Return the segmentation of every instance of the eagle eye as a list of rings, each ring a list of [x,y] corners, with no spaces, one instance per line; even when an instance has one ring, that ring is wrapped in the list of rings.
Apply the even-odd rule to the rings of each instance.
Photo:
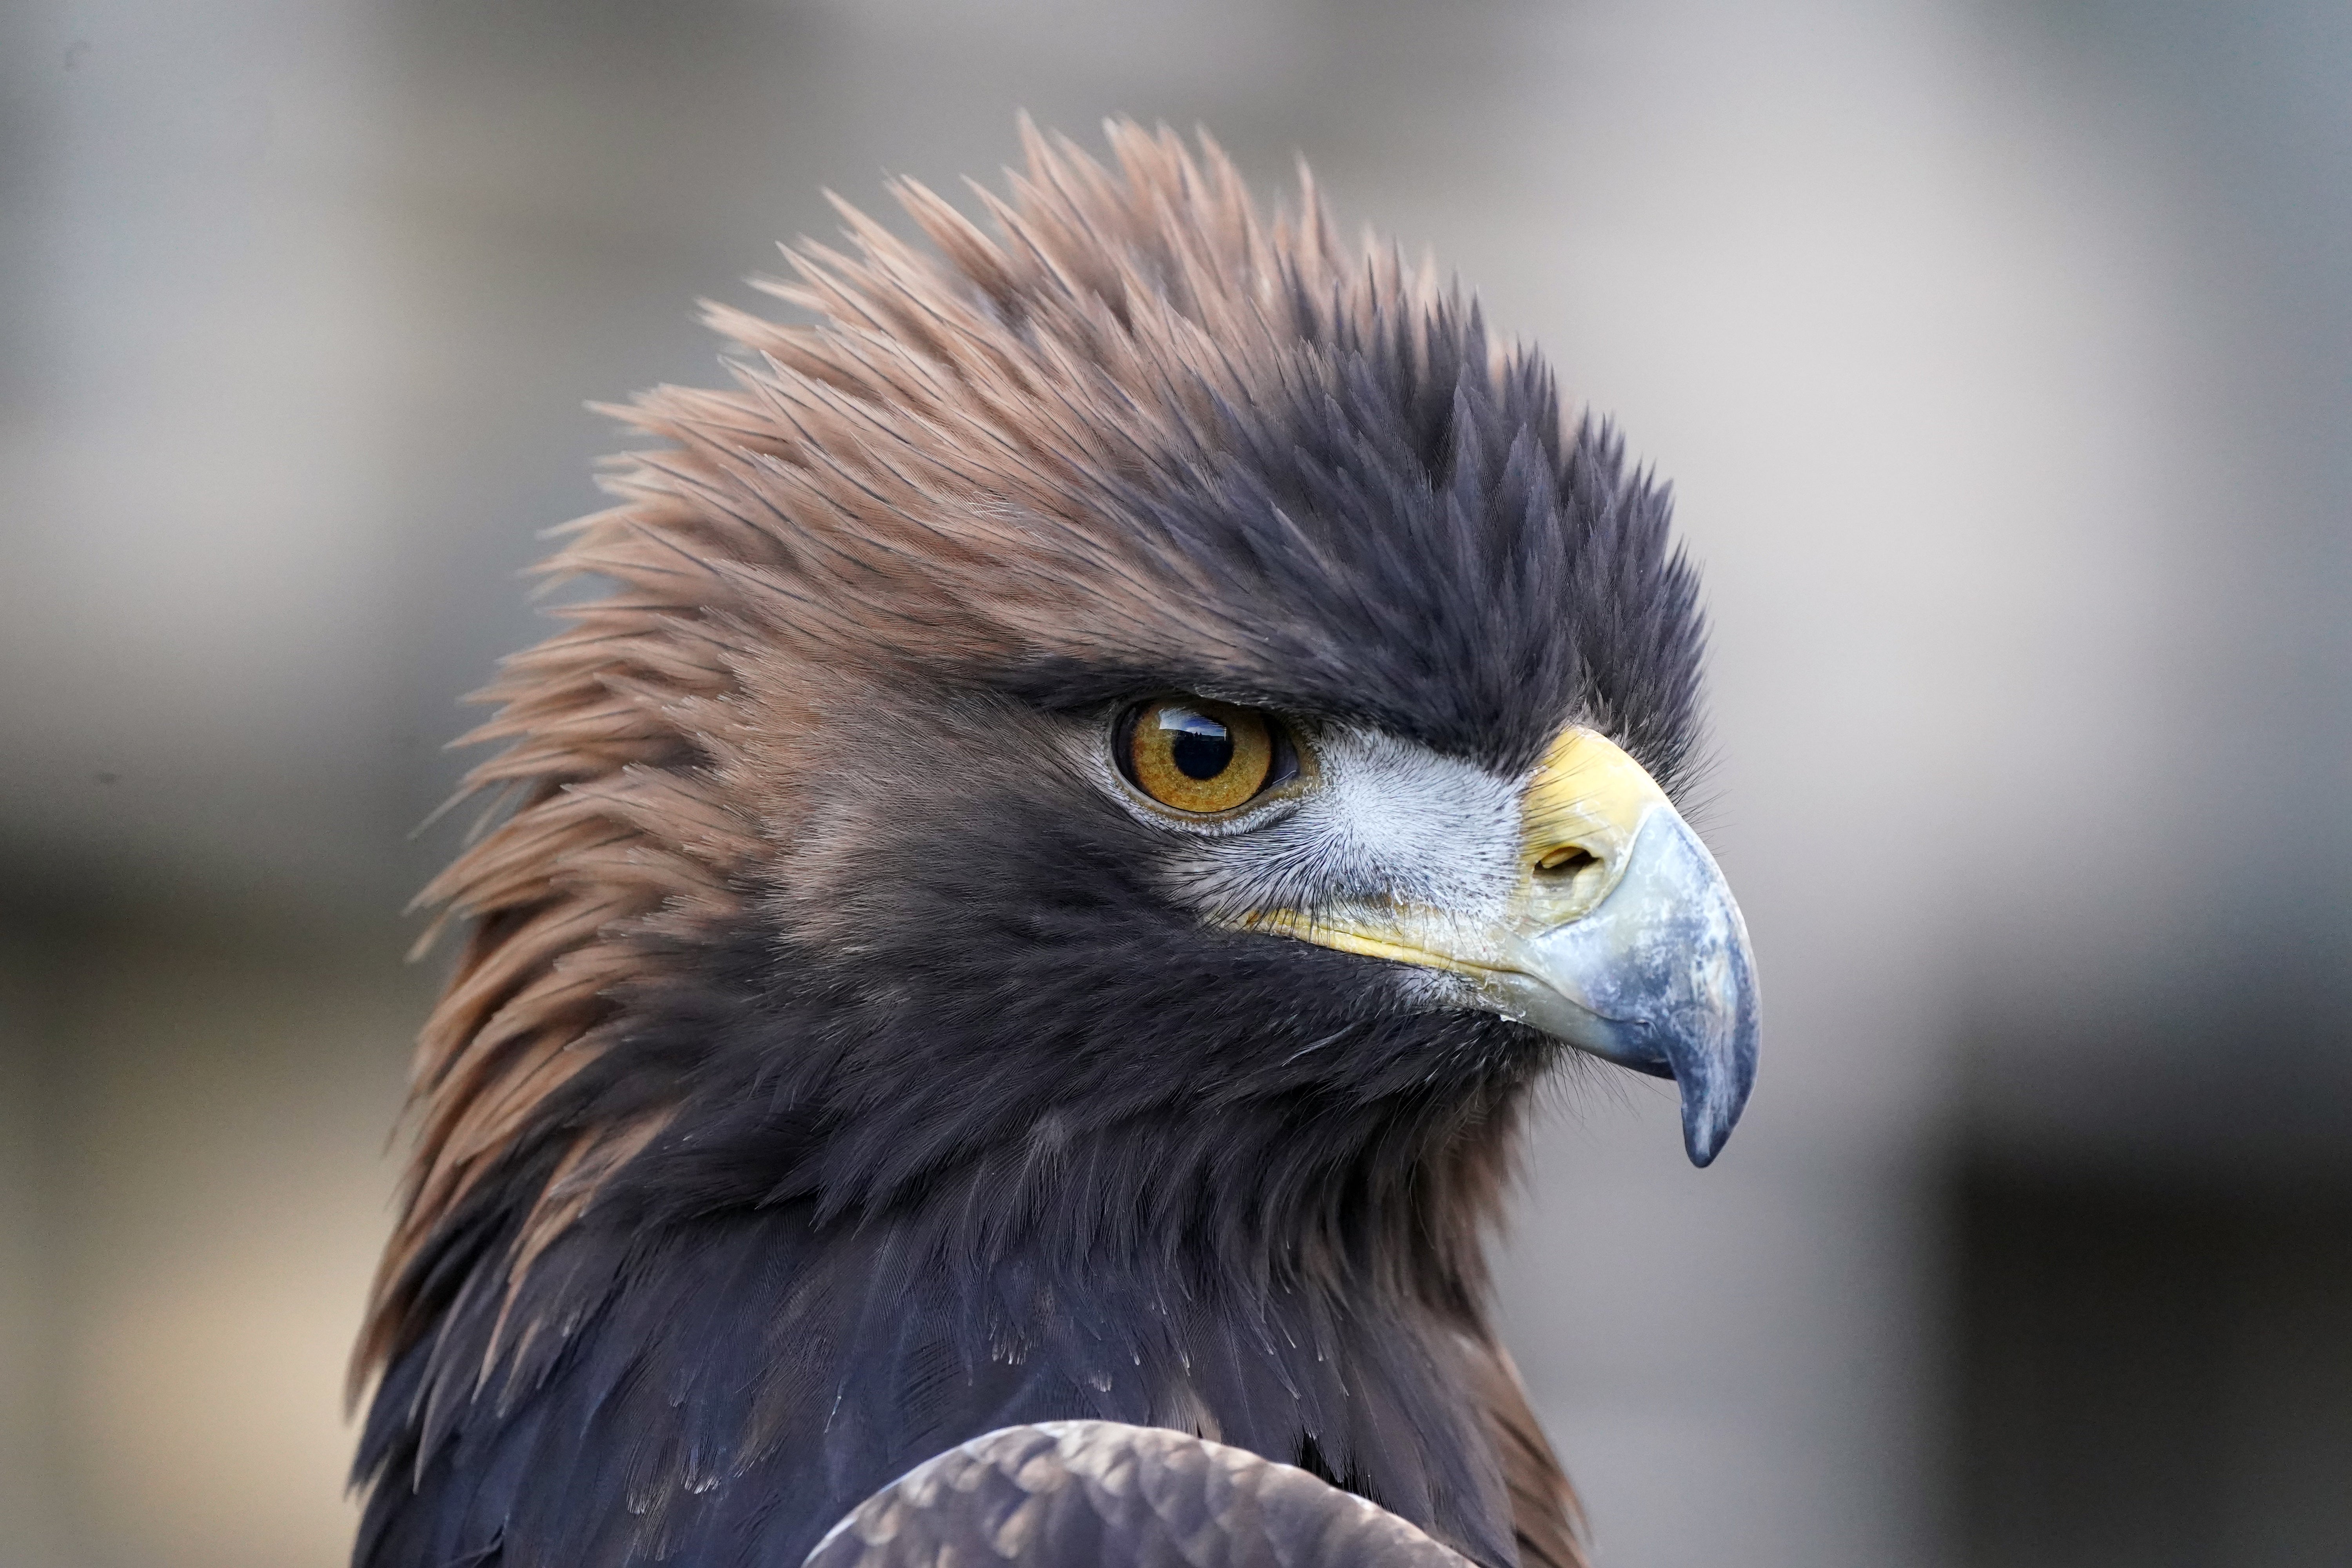
[[[1297,772],[1296,751],[1280,721],[1265,711],[1196,697],[1158,698],[1129,710],[1117,729],[1114,750],[1119,771],[1129,783],[1157,805],[1186,816],[1213,816],[1235,811]]]

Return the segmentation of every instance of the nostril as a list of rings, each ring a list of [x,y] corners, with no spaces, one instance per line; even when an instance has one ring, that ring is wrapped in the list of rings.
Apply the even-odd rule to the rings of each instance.
[[[1570,845],[1551,848],[1535,861],[1535,870],[1538,875],[1550,879],[1569,879],[1587,868],[1597,864],[1597,858],[1581,847]]]

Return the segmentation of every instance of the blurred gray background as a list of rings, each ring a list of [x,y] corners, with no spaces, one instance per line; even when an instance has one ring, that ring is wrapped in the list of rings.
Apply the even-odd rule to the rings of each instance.
[[[2352,9],[2338,0],[1194,0],[1155,5],[1050,0],[16,0],[0,27],[0,1568],[271,1568],[336,1563],[348,1544],[340,1370],[387,1213],[404,1051],[434,976],[402,965],[401,905],[452,840],[408,833],[453,783],[458,697],[539,630],[517,578],[545,528],[595,505],[589,463],[617,438],[582,402],[717,373],[693,299],[745,301],[777,238],[832,232],[823,186],[871,205],[887,171],[948,185],[1012,157],[1015,108],[1086,137],[1107,112],[1209,125],[1266,188],[1309,156],[1343,218],[1436,250],[1673,484],[1715,618],[1716,802],[1704,822],[1749,912],[1768,988],[1767,1065],[1748,1123],[1713,1170],[1683,1165],[1669,1097],[1635,1082],[1562,1095],[1546,1127],[1502,1272],[1513,1345],[1590,1508],[1603,1568],[2279,1565],[2352,1562]]]

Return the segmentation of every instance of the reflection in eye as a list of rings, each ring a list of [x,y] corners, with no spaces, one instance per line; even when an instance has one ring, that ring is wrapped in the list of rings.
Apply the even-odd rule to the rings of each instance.
[[[1159,728],[1170,732],[1169,752],[1176,768],[1193,781],[1213,781],[1232,767],[1235,748],[1230,729],[1217,720],[1182,705],[1171,703],[1160,706],[1156,714]]]

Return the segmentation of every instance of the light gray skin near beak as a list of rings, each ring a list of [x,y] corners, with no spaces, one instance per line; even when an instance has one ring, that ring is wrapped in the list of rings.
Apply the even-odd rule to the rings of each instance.
[[[1686,1152],[1702,1168],[1718,1153],[1748,1100],[1756,1070],[1759,1014],[1755,968],[1745,922],[1718,867],[1695,832],[1673,810],[1654,809],[1644,815],[1616,886],[1587,914],[1517,939],[1510,971],[1491,971],[1480,983],[1496,1009],[1598,1057],[1647,1074],[1673,1079],[1678,1086]]]

